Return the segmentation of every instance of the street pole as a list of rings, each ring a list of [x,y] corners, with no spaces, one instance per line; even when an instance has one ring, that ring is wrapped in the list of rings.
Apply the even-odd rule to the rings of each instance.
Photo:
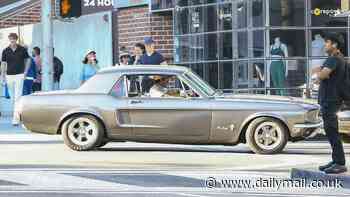
[[[49,91],[53,89],[53,33],[52,16],[51,12],[52,8],[51,1],[49,0],[41,0],[42,9],[41,18],[43,33],[43,38],[42,63],[42,91]]]

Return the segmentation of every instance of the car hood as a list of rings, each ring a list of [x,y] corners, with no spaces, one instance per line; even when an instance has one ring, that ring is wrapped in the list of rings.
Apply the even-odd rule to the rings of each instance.
[[[242,94],[224,94],[224,95],[216,97],[216,99],[233,100],[243,100],[248,101],[267,102],[272,102],[287,103],[304,104],[313,106],[317,106],[317,100],[299,98],[293,97],[280,96],[266,95],[262,95]]]

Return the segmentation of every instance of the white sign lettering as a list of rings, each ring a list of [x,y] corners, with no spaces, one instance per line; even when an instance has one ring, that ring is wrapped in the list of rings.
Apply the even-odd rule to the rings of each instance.
[[[113,0],[84,0],[84,7],[106,7],[113,6],[114,2]]]

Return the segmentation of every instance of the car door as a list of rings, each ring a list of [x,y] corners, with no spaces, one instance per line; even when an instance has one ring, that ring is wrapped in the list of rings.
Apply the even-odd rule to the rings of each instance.
[[[129,98],[129,114],[133,128],[133,135],[140,139],[151,141],[165,140],[171,142],[194,142],[207,141],[209,137],[211,118],[211,112],[208,106],[210,106],[206,100],[198,98]]]
[[[126,80],[125,76],[122,76],[113,87],[110,94],[112,101],[108,103],[112,103],[111,108],[112,110],[110,115],[106,116],[107,117],[111,119],[108,121],[111,125],[108,127],[112,128],[111,135],[112,138],[121,139],[128,139],[133,136],[132,131],[132,126],[129,114],[128,105],[129,100],[127,96],[126,88],[127,88],[126,84]]]
[[[147,141],[173,142],[174,143],[207,142],[209,137],[211,118],[210,101],[206,99],[197,97],[196,98],[170,97],[151,98],[149,97],[134,97],[129,99],[129,114],[133,128],[133,134],[138,140]]]

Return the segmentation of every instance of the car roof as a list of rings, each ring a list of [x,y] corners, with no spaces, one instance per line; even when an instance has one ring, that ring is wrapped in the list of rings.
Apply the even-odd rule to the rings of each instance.
[[[181,73],[179,74],[186,72],[190,70],[189,68],[183,66],[169,65],[128,65],[124,66],[120,66],[110,67],[104,68],[99,71],[100,74],[109,73],[119,73],[142,72],[155,72],[153,71],[160,72],[170,72]]]

